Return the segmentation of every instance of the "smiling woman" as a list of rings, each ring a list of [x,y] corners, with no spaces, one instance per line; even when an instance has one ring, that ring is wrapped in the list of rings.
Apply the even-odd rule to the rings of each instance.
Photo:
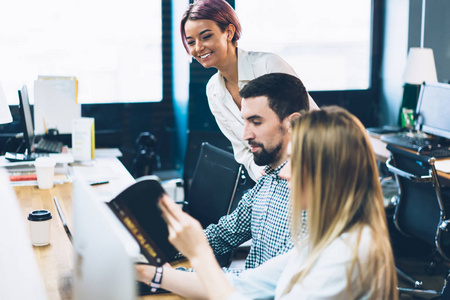
[[[161,101],[162,97],[162,84],[161,1],[129,0],[125,6],[121,1],[94,0],[90,1],[75,0],[71,1],[44,0],[39,1],[26,0],[12,2],[0,11],[0,27],[5,29],[0,36],[0,77],[10,104],[17,104],[17,88],[25,83],[31,88],[39,75],[76,76],[79,82],[78,100],[82,103],[131,102]],[[33,93],[30,102],[34,102]]]
[[[223,32],[214,21],[210,20],[188,20],[185,25],[186,39],[190,54],[200,63],[206,68],[215,67],[218,69],[226,69],[227,65],[222,65],[227,62],[226,57],[234,54],[235,48],[232,44],[228,45],[231,40],[231,38],[235,33],[235,25],[229,24]],[[240,102],[239,99],[236,100]]]
[[[182,42],[187,52],[205,68],[215,68],[219,71],[209,79],[206,91],[209,105],[212,112],[221,131],[231,142],[236,160],[245,166],[251,178],[256,181],[261,175],[262,168],[256,165],[248,143],[243,139],[244,121],[241,115],[241,98],[238,93],[248,82],[262,75],[270,73],[286,73],[297,77],[295,71],[279,56],[273,53],[253,52],[248,52],[238,47],[238,41],[241,35],[241,26],[236,13],[230,5],[224,0],[198,0],[189,5],[182,18],[180,27]],[[310,108],[318,108],[310,96]]]

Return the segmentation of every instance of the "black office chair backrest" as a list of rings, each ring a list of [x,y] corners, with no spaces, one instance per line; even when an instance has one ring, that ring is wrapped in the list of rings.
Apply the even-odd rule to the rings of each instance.
[[[184,199],[188,199],[189,195],[189,189],[191,184],[202,146],[202,143],[206,142],[211,145],[224,150],[228,152],[233,153],[231,142],[224,136],[222,132],[218,131],[201,131],[189,130],[187,133],[188,137],[187,146],[185,156],[183,175],[184,187],[185,195]]]
[[[228,214],[231,208],[231,202],[233,198],[240,179],[240,175],[243,167],[235,161],[233,154],[205,142],[201,147],[200,153],[190,186],[185,210],[202,224],[205,229],[210,223],[215,223],[223,216]]]
[[[233,212],[234,210],[237,206],[244,195],[254,187],[255,183],[251,178],[248,173],[245,167],[242,167],[242,170],[240,175],[238,184],[235,192],[234,197],[231,202],[229,213]]]
[[[447,259],[450,257],[450,240],[446,231],[439,227],[445,225],[446,211],[445,207],[449,199],[444,199],[441,190],[439,181],[434,164],[434,159],[426,156],[413,153],[390,144],[386,147],[391,153],[391,157],[387,163],[388,170],[395,174],[399,187],[400,197],[394,213],[394,222],[397,228],[404,234],[418,238],[437,248],[438,252]]]

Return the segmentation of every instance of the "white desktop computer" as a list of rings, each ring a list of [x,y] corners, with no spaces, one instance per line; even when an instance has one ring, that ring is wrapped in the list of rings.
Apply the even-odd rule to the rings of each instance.
[[[0,248],[0,299],[32,299],[43,300],[48,299],[43,280],[33,251],[26,219],[22,212],[14,190],[9,179],[9,175],[6,169],[0,167],[0,197],[3,211],[5,212],[0,221],[0,235],[2,239],[2,244]]]
[[[138,244],[117,218],[106,204],[98,198],[92,188],[82,178],[76,177],[73,183],[73,205],[74,227],[73,235],[74,253],[73,282],[73,299],[85,300],[90,299],[98,299],[118,300],[135,299],[137,295],[134,263],[140,255],[140,250]]]

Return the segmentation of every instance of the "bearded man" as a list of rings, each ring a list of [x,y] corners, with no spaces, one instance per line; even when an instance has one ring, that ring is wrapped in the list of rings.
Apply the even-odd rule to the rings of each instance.
[[[290,139],[290,126],[292,118],[300,116],[300,111],[309,109],[308,93],[299,78],[290,75],[281,73],[270,73],[257,78],[249,82],[240,92],[242,99],[241,113],[244,120],[243,138],[248,142],[257,165],[266,166],[263,173],[251,190],[243,196],[235,210],[228,215],[221,217],[217,224],[211,224],[204,231],[207,238],[216,256],[222,255],[231,251],[248,240],[252,240],[250,251],[245,262],[245,268],[255,268],[271,258],[287,252],[293,245],[291,240],[288,216],[289,189],[287,181],[279,176],[279,172],[287,162],[287,149]]]

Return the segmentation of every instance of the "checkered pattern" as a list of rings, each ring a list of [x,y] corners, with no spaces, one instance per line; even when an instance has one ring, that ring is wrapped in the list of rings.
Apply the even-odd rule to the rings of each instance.
[[[279,172],[283,164],[274,170],[270,166],[266,166],[265,171],[266,175],[261,177],[252,189],[243,197],[235,210],[230,214],[221,218],[217,224],[211,224],[205,229],[205,233],[214,252],[217,255],[225,254],[250,239],[252,239],[252,243],[250,251],[245,263],[245,268],[255,268],[271,258],[286,252],[293,246],[289,228],[290,224],[289,209],[289,191],[287,181],[279,177]]]

